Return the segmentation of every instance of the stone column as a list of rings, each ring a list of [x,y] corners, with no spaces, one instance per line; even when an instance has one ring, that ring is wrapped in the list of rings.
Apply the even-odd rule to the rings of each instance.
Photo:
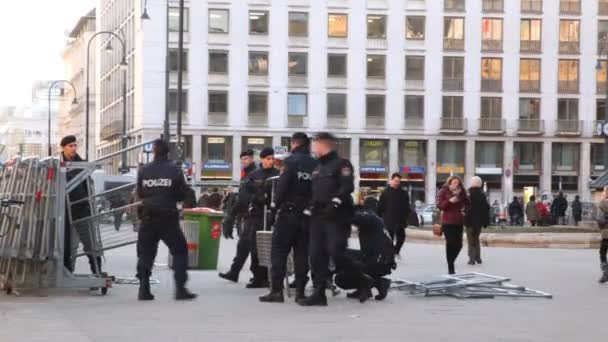
[[[194,172],[192,178],[193,183],[198,182],[200,178],[202,170],[202,136],[197,134],[192,134],[192,160],[194,167]],[[197,199],[199,195],[199,187],[194,187],[197,194]]]
[[[436,195],[437,169],[437,139],[429,139],[427,142],[427,167],[425,181],[426,203],[429,204],[434,204]]]
[[[513,141],[509,139],[504,142],[503,149],[503,179],[502,183],[503,199],[503,203],[510,203],[510,201],[513,196],[514,191],[513,187],[514,179],[513,165],[514,155],[514,145]]]
[[[399,172],[399,142],[398,138],[391,138],[389,142],[389,163],[388,167],[387,174],[390,180],[390,178],[391,174],[395,172]]]
[[[465,148],[465,179],[463,180],[466,188],[470,187],[470,182],[471,178],[475,175],[476,156],[475,155],[475,142],[472,138],[466,141]]]
[[[545,193],[551,193],[552,167],[552,142],[550,141],[543,142],[543,147],[542,172],[540,184],[540,194]]]
[[[236,181],[240,181],[241,173],[240,155],[241,151],[242,139],[242,135],[234,135],[232,138],[232,149],[233,153],[232,164],[232,179]]]
[[[585,202],[591,200],[591,192],[589,187],[589,183],[591,175],[591,146],[590,142],[583,142],[580,147],[579,170],[578,185],[579,193],[581,197],[581,201]]]
[[[350,159],[352,166],[353,164],[355,179],[355,187],[354,194],[358,194],[360,186],[360,141],[358,137],[351,137],[350,141],[351,147],[350,145],[351,154]]]

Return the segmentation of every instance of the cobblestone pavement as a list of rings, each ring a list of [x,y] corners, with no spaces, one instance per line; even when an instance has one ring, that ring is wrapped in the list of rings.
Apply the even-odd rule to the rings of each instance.
[[[597,252],[593,250],[501,249],[484,249],[484,265],[475,267],[465,265],[466,251],[459,257],[459,271],[475,271],[511,277],[515,283],[554,293],[555,299],[521,299],[467,300],[413,297],[396,292],[390,294],[386,301],[362,304],[348,300],[343,296],[331,299],[328,308],[301,308],[290,301],[281,305],[259,303],[257,297],[265,291],[243,289],[250,273],[243,271],[240,284],[230,284],[218,278],[215,272],[191,272],[190,288],[201,295],[197,302],[179,303],[172,300],[173,285],[171,272],[166,266],[166,249],[161,249],[154,277],[161,282],[152,288],[158,299],[154,302],[140,303],[136,301],[136,285],[116,285],[105,298],[85,291],[55,291],[45,294],[25,294],[19,298],[0,295],[0,341],[62,341],[215,341],[342,341],[346,342],[365,341],[535,341],[599,341],[605,339],[608,307],[608,286],[597,285],[599,270]],[[396,277],[415,278],[445,273],[444,250],[440,245],[407,244]],[[120,277],[134,277],[134,246],[108,252],[106,268],[113,274]],[[220,270],[228,267],[235,249],[235,241],[221,241]],[[88,265],[81,259],[78,268],[84,272]]]

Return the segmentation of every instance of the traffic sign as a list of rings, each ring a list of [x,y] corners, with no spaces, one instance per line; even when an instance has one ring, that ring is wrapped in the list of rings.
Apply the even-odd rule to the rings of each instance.
[[[144,153],[152,153],[153,149],[153,144],[151,143],[147,143],[149,144],[144,144],[143,149]]]

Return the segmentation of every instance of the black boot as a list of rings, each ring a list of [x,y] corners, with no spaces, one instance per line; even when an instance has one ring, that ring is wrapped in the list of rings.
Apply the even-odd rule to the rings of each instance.
[[[607,263],[603,263],[601,266],[601,269],[603,273],[601,278],[599,279],[599,283],[602,284],[608,282],[608,265]]]
[[[305,293],[306,285],[308,281],[308,277],[303,281],[296,281],[295,287],[296,291],[295,301],[296,303],[307,298]]]
[[[347,298],[354,299],[358,299],[359,297],[359,290],[356,290],[352,292],[346,294]]]
[[[385,299],[388,294],[388,292],[390,288],[391,281],[388,279],[384,278],[380,278],[377,282],[376,280],[375,286],[378,291],[378,295],[375,296],[375,299],[380,301],[381,300]]]
[[[359,294],[359,301],[362,303],[366,302],[368,299],[372,297],[372,294],[371,289],[374,283],[374,279],[369,276],[365,274],[362,274],[362,282],[358,290]]]
[[[257,276],[259,277],[254,277],[246,286],[247,290],[248,289],[269,288],[270,284],[267,278],[263,278],[262,276]]]
[[[475,265],[475,261],[472,259],[470,259],[468,263],[468,265]]]
[[[183,286],[179,286],[176,288],[175,299],[179,301],[184,300],[191,300],[196,299],[197,295],[192,293],[187,289]]]
[[[266,295],[259,297],[260,302],[273,303],[283,303],[284,299],[283,290],[281,289],[275,288],[277,289],[273,289]]]
[[[455,268],[454,264],[448,264],[449,274],[451,275],[455,274]]]
[[[233,282],[238,283],[238,274],[234,273],[231,271],[224,273],[219,273],[219,277],[226,280]]]
[[[138,300],[143,301],[150,301],[156,299],[153,295],[150,290],[150,285],[149,278],[145,277],[147,278],[144,278],[140,279],[139,291],[138,296]]]
[[[318,284],[312,296],[306,298],[297,302],[301,306],[327,306],[327,298],[325,294],[325,288],[324,284]]]

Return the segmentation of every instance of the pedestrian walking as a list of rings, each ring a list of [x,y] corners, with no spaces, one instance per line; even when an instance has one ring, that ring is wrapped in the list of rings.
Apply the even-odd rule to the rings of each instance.
[[[553,201],[551,207],[551,214],[558,225],[565,225],[565,215],[568,205],[566,198],[564,196],[563,192],[560,191],[557,196]]]
[[[580,196],[576,195],[574,200],[571,205],[574,224],[576,226],[578,226],[578,224],[582,219],[582,204],[580,201]]]
[[[523,224],[523,216],[524,216],[522,204],[519,201],[517,197],[514,197],[512,202],[509,204],[508,211],[510,217],[510,221],[512,225],[514,225],[518,226]]]
[[[389,184],[380,196],[378,207],[378,214],[383,220],[385,226],[389,233],[394,244],[394,252],[396,256],[399,256],[402,248],[406,239],[406,231],[407,223],[411,209],[409,195],[401,186],[401,182],[402,176],[398,173],[393,173]]]
[[[530,222],[531,226],[535,226],[539,224],[540,216],[539,210],[538,210],[536,201],[536,197],[532,194],[529,198],[529,201],[526,206],[526,216],[528,221]]]
[[[602,275],[598,282],[602,284],[608,282],[608,261],[607,257],[608,251],[608,186],[605,186],[598,205],[597,212],[597,220],[600,230],[602,238],[599,251]]]
[[[461,180],[458,176],[450,176],[443,188],[439,192],[437,196],[437,207],[442,211],[441,218],[441,223],[442,231],[446,241],[446,257],[449,274],[455,274],[455,261],[462,249],[463,241],[463,231],[464,217],[463,213],[468,209],[470,202]]]
[[[480,239],[481,230],[489,225],[490,221],[489,216],[490,207],[486,197],[482,190],[482,179],[476,176],[471,178],[471,186],[469,190],[470,205],[465,215],[465,222],[468,246],[469,265],[482,264],[481,254]]]
[[[142,222],[138,233],[137,248],[138,261],[137,266],[137,277],[140,282],[138,299],[144,301],[155,299],[150,290],[150,277],[158,249],[159,242],[163,241],[168,248],[173,258],[173,265],[175,284],[175,300],[191,300],[197,297],[185,287],[187,281],[188,251],[185,237],[179,225],[179,212],[177,208],[177,203],[185,199],[188,187],[182,170],[174,163],[168,159],[169,149],[168,143],[160,138],[153,142],[154,161],[140,168],[137,178],[136,188],[138,198],[142,200]]]

